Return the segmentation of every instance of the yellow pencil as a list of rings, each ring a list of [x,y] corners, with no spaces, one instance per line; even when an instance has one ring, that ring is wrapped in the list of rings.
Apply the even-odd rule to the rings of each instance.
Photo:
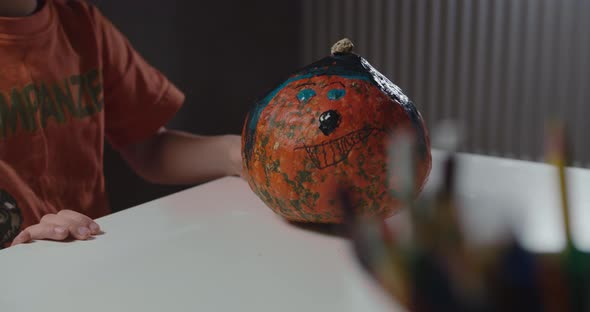
[[[568,198],[567,177],[566,170],[568,154],[567,156],[565,125],[560,121],[554,120],[548,123],[547,131],[546,152],[546,161],[557,168],[558,174],[558,179],[561,196],[561,204],[564,226],[568,247],[573,246],[570,219],[570,212]]]

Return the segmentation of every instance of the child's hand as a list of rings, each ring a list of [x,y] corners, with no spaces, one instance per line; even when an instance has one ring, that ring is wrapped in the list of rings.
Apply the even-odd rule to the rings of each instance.
[[[229,144],[228,145],[229,159],[230,163],[229,167],[230,167],[228,175],[234,176],[238,176],[243,177],[241,145],[241,136],[234,135],[227,136]]]
[[[85,240],[100,233],[100,226],[88,217],[75,211],[67,210],[63,210],[55,214],[50,214],[43,216],[40,223],[29,227],[22,231],[14,240],[11,246],[30,242],[36,240],[47,240],[62,241],[66,239],[71,238],[78,240]]]

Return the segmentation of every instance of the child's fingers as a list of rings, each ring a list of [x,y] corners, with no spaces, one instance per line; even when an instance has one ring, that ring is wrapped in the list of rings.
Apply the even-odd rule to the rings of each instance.
[[[11,246],[15,246],[15,245],[27,243],[31,241],[32,239],[30,233],[25,230],[26,231],[22,231],[13,241],[11,245]]]
[[[87,223],[76,220],[71,219],[63,215],[48,214],[44,216],[41,220],[40,224],[44,224],[57,225],[61,227],[66,228],[69,234],[74,238],[78,240],[84,240],[88,239],[91,235],[90,230]]]
[[[63,240],[67,238],[69,234],[68,228],[62,225],[45,222],[40,223],[29,227],[23,231],[30,235],[30,241],[35,240],[54,240],[59,241]],[[28,234],[20,233],[23,235],[27,235]]]
[[[100,226],[90,218],[82,214],[69,210],[63,210],[55,214],[50,214],[43,216],[40,223],[29,227],[22,231],[13,241],[11,246],[30,242],[34,240],[52,240],[61,241],[71,236],[76,239],[81,240],[85,240],[89,238],[93,235],[100,234]]]
[[[71,220],[76,223],[89,229],[90,233],[93,235],[100,234],[100,226],[89,217],[80,213],[70,210],[63,210],[57,213],[58,216],[62,216]]]

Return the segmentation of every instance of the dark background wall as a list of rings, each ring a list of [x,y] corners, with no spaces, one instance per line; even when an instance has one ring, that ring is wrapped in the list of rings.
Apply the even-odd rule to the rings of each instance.
[[[126,35],[137,50],[152,64],[169,77],[187,96],[185,105],[168,127],[203,134],[240,133],[244,118],[250,106],[270,88],[299,66],[300,56],[299,38],[300,12],[299,1],[283,1],[263,0],[254,2],[234,0],[218,1],[163,1],[149,0],[137,1],[93,0],[94,4]],[[105,171],[112,208],[117,211],[175,192],[189,186],[161,186],[148,184],[136,176],[108,145],[105,156]]]

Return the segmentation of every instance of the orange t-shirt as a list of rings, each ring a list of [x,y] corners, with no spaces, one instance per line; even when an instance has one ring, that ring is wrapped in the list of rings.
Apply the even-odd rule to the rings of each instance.
[[[93,6],[81,1],[46,0],[41,8],[31,16],[19,18],[0,18],[0,247],[9,243],[25,227],[38,223],[43,215],[65,209],[75,210],[95,219],[111,212],[108,205],[103,174],[103,148],[105,138],[116,148],[147,138],[158,130],[177,112],[184,100],[184,95],[157,70],[150,66],[133,48],[125,37]]]

